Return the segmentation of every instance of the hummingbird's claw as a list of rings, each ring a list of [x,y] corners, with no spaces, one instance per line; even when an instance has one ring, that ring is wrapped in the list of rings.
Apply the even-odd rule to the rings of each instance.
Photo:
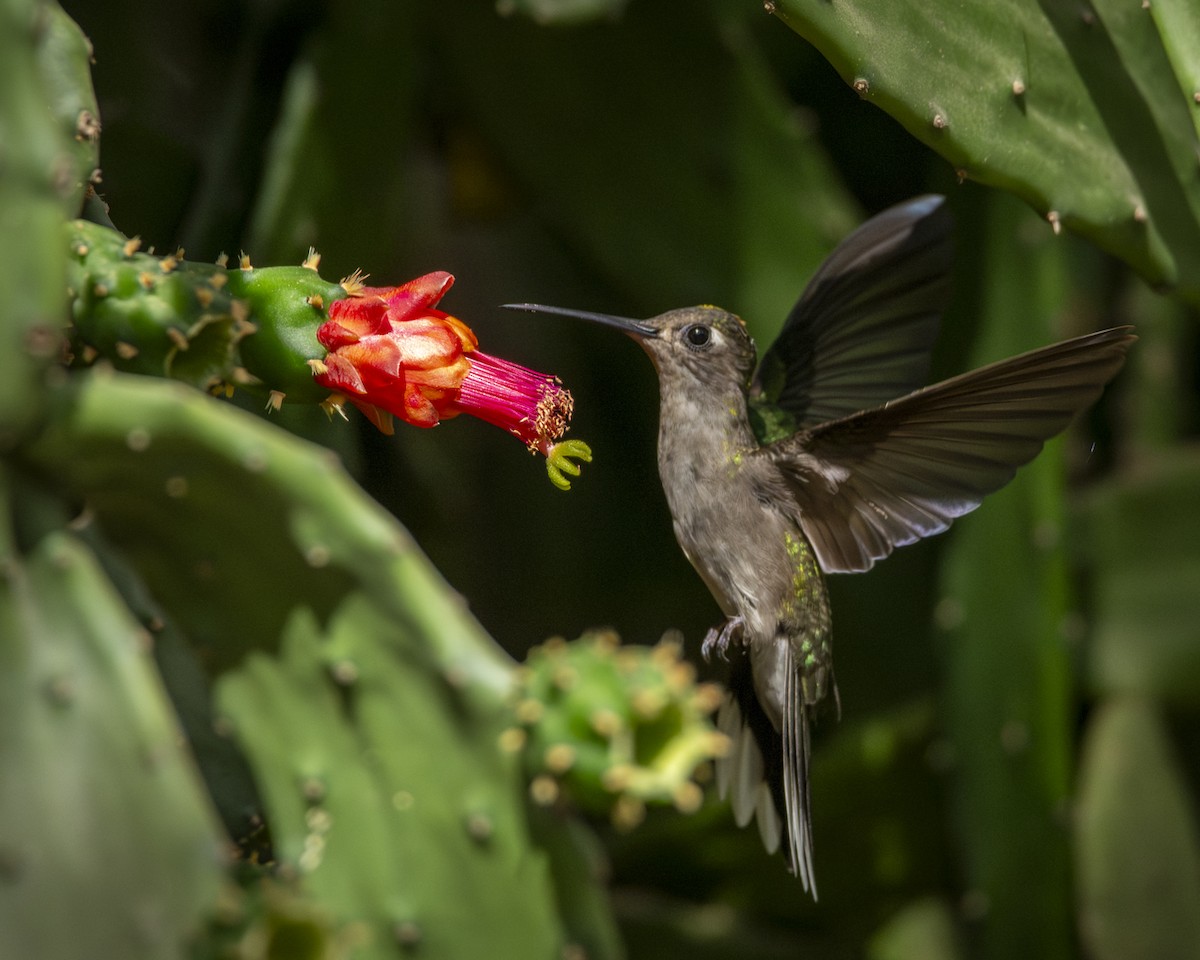
[[[714,650],[724,659],[727,659],[727,649],[735,631],[743,627],[745,622],[741,614],[728,618],[719,630],[715,627],[710,629],[702,643],[701,652],[705,660],[710,660]]]

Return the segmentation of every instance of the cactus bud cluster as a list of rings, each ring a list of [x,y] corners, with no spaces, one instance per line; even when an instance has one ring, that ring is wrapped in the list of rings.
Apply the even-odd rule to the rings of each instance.
[[[618,827],[633,827],[643,818],[646,804],[672,804],[683,812],[694,812],[704,799],[697,778],[703,779],[709,761],[723,753],[728,744],[708,719],[721,699],[717,686],[697,682],[694,666],[681,659],[680,644],[666,637],[653,647],[622,646],[612,633],[592,633],[570,643],[555,638],[531,651],[521,672],[514,709],[516,724],[502,734],[501,745],[524,753],[533,801],[546,806],[568,799],[589,812],[607,814]]]

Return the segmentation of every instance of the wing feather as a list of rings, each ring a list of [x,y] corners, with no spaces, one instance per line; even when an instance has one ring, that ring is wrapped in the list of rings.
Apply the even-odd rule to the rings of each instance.
[[[799,520],[826,572],[864,571],[898,547],[945,530],[952,520],[976,508],[983,497],[1005,485],[1020,467],[1038,454],[1047,439],[1062,431],[1079,412],[1092,403],[1120,368],[1135,337],[1129,327],[1117,327],[1054,344],[918,390],[896,400],[819,425],[762,448],[758,454],[772,458],[783,473],[799,509]]]
[[[820,267],[788,316],[778,338],[765,354],[751,391],[752,399],[784,409],[797,424],[808,425],[840,417],[904,394],[922,384],[928,374],[930,353],[948,295],[952,253],[952,221],[941,196],[925,195],[882,212],[849,235]]]

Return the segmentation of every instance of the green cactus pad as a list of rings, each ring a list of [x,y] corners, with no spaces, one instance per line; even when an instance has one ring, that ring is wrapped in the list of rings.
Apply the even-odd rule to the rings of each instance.
[[[150,638],[120,600],[89,550],[72,533],[31,531],[27,528],[44,508],[31,494],[15,501],[7,468],[0,470],[0,769],[0,957],[177,958],[213,907],[225,865],[225,843],[187,752],[181,748],[176,721],[149,656]],[[7,519],[22,516],[20,539],[37,542],[24,554]]]
[[[64,215],[74,216],[79,210],[85,185],[96,166],[96,109],[88,72],[88,47],[77,27],[55,4],[18,0],[0,6],[0,243],[0,404],[0,451],[12,445],[40,416],[44,372],[59,355],[64,259],[59,232]]]
[[[1200,33],[1200,7],[1185,0],[1097,0],[1093,3],[1066,4],[1021,0],[970,4],[941,0],[918,4],[898,4],[883,0],[769,0],[766,7],[817,47],[857,92],[895,117],[908,131],[946,158],[963,177],[1011,190],[1032,204],[1056,229],[1067,226],[1128,261],[1153,285],[1175,287],[1193,299],[1200,298],[1200,179],[1197,175],[1197,56],[1194,41]]]
[[[396,522],[357,488],[328,453],[255,417],[177,383],[100,371],[79,374],[60,395],[53,426],[27,453],[28,465],[67,493],[85,494],[105,538],[123,552],[210,672],[220,732],[238,746],[252,769],[270,833],[274,874],[327,919],[316,929],[353,942],[363,957],[391,957],[400,949],[428,949],[443,957],[550,954],[578,939],[560,917],[548,857],[537,844],[555,843],[556,868],[579,876],[569,845],[529,835],[520,765],[500,748],[513,676],[512,662],[490,641]],[[266,909],[266,900],[251,898],[241,910]]]
[[[86,192],[99,178],[99,144],[101,127],[99,113],[91,78],[92,46],[78,26],[56,3],[41,3],[34,28],[38,72],[57,131],[59,155],[52,171],[64,216],[76,217],[82,208]]]

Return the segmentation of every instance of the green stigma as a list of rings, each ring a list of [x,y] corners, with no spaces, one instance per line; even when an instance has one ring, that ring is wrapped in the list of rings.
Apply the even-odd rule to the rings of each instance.
[[[569,474],[573,477],[580,476],[581,469],[572,458],[587,462],[592,462],[592,453],[590,448],[584,441],[574,439],[558,442],[550,447],[546,455],[546,468],[549,479],[558,488],[565,491],[570,489],[572,482],[563,474]]]

